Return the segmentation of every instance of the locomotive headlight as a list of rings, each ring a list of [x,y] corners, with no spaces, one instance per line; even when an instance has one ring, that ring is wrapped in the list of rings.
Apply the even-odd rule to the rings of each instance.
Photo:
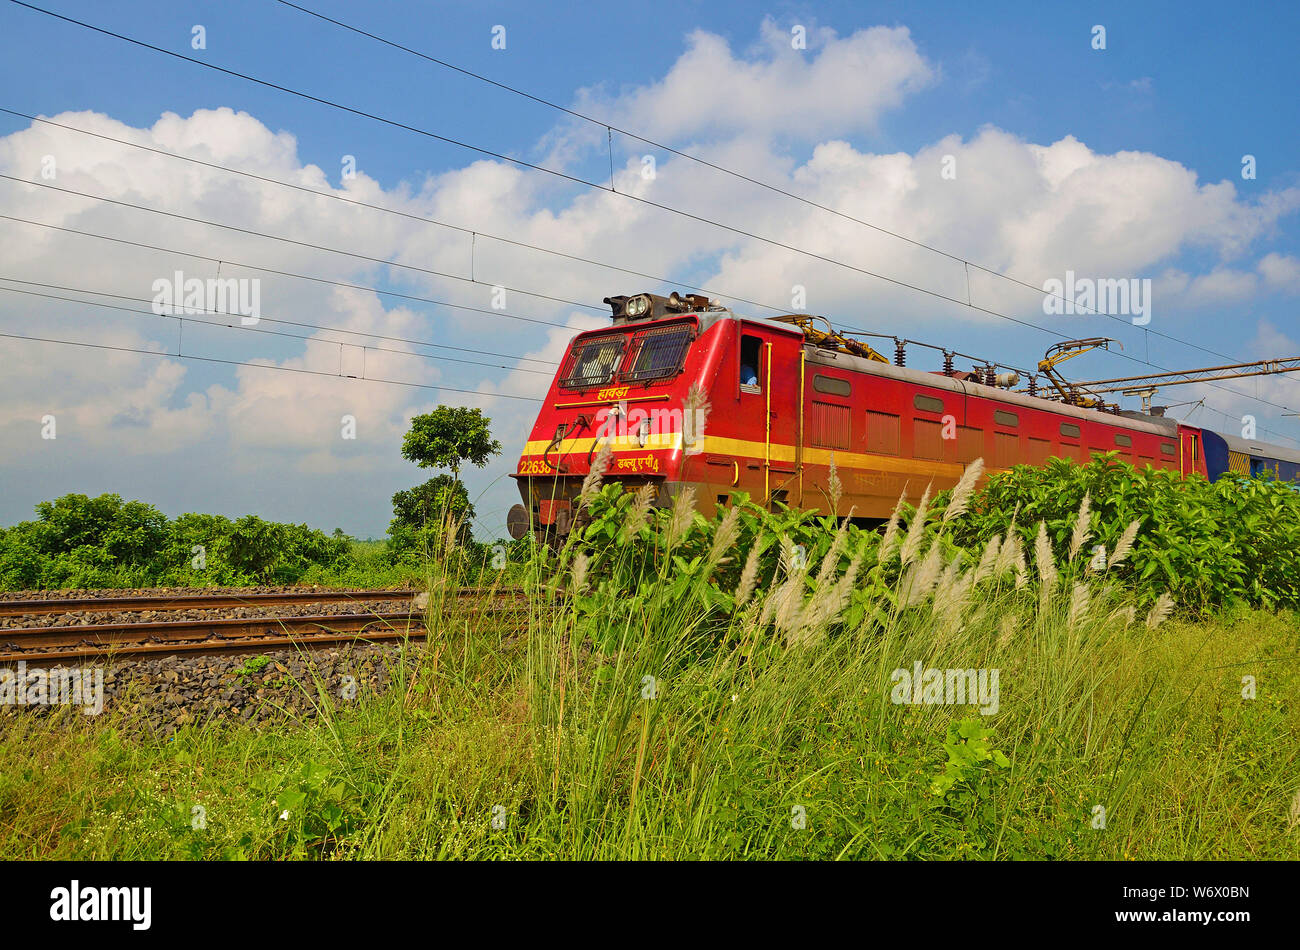
[[[647,295],[642,294],[631,297],[627,300],[625,312],[630,316],[636,317],[644,315],[650,310],[651,302]]]
[[[651,434],[651,424],[649,419],[643,419],[638,427],[636,434],[638,445],[643,448],[647,445]]]

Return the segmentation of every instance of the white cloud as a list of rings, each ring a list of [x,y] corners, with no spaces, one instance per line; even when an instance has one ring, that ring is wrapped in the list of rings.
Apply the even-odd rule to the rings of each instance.
[[[581,90],[574,109],[658,140],[680,142],[696,137],[713,140],[733,134],[760,135],[814,142],[818,137],[873,130],[882,114],[899,106],[907,95],[930,85],[936,78],[935,68],[922,57],[906,27],[871,27],[842,38],[828,28],[807,28],[807,50],[793,49],[791,31],[769,18],[760,27],[760,42],[744,56],[737,57],[723,37],[698,29],[686,36],[686,48],[659,81],[628,91]]]
[[[659,80],[639,87],[580,91],[576,106],[888,229],[1039,285],[1048,276],[1156,277],[1160,320],[1175,320],[1178,308],[1250,301],[1263,290],[1300,291],[1300,262],[1275,253],[1249,263],[1248,252],[1300,206],[1300,188],[1246,199],[1228,182],[1208,183],[1176,161],[1145,152],[1098,153],[1071,135],[1043,145],[989,126],[968,139],[953,134],[911,151],[874,152],[865,144],[885,113],[941,78],[904,28],[875,27],[844,36],[812,27],[807,51],[791,50],[788,30],[768,20],[754,49],[738,53],[723,38],[697,30]],[[443,402],[482,406],[506,452],[485,473],[470,472],[471,490],[492,484],[484,511],[507,507],[514,489],[504,477],[535,416],[535,406],[506,396],[541,396],[550,382],[539,364],[441,351],[445,355],[507,365],[505,371],[367,350],[367,375],[481,391],[477,397],[248,367],[233,370],[168,358],[0,341],[16,370],[0,378],[0,438],[38,456],[37,419],[53,405],[73,422],[57,470],[90,486],[108,452],[125,482],[183,453],[203,496],[246,511],[250,480],[284,505],[351,511],[374,531],[382,528],[391,491],[425,477],[397,457],[409,416]],[[163,117],[142,130],[92,112],[67,113],[57,121],[476,229],[472,267],[478,280],[582,302],[621,292],[669,289],[653,280],[492,241],[490,233],[785,308],[795,283],[807,288],[810,308],[873,329],[923,335],[963,319],[994,327],[993,319],[815,259],[603,192],[578,190],[501,162],[481,161],[387,189],[363,172],[334,188],[326,171],[300,160],[296,140],[245,113],[221,109]],[[223,275],[261,276],[266,316],[556,361],[575,331],[605,324],[605,316],[521,293],[509,294],[507,309],[560,327],[427,306],[232,268],[233,260],[372,285],[386,280],[410,293],[491,310],[491,290],[13,184],[0,192],[4,213],[181,248],[200,248],[224,261]],[[38,181],[43,156],[56,156],[59,185],[455,274],[469,274],[469,235],[229,175],[38,124],[0,139],[0,170]],[[961,263],[679,158],[660,154],[654,179],[642,178],[639,149],[618,157],[617,189],[965,301],[969,285]],[[2,222],[3,274],[147,297],[153,280],[177,269],[207,277],[216,265]],[[159,350],[175,348],[176,322],[0,296],[0,330]],[[359,350],[330,343],[339,335],[264,323],[263,327],[312,335],[311,344],[250,333],[186,327],[187,352],[328,373],[358,372]],[[1041,312],[1041,295],[973,271],[969,291],[977,304],[1014,314]],[[567,164],[603,154],[604,142],[565,121],[537,144]],[[20,462],[29,493],[50,489],[37,462]],[[359,420],[354,443],[338,436],[344,413]],[[180,506],[201,507],[170,482]],[[379,345],[410,353],[414,345],[386,340]],[[940,174],[950,156],[956,178]]]
[[[1300,293],[1300,259],[1275,253],[1269,253],[1259,261],[1258,270],[1268,287],[1291,294]]]

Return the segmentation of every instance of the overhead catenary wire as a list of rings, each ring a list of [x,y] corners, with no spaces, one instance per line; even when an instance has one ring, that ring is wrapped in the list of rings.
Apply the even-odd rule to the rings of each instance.
[[[244,233],[250,233],[267,239],[287,242],[293,244],[304,244],[293,239],[285,238],[263,232],[257,232],[209,221],[195,217],[120,201],[116,199],[108,199],[95,195],[50,185],[46,183],[29,181],[11,176],[0,174],[0,179],[7,179],[17,183],[40,187],[46,187],[58,191],[95,200],[103,200],[113,204],[122,205],[147,211],[164,216],[180,218],[192,223],[211,224],[217,227],[228,228]],[[176,252],[168,249],[129,240],[105,236],[70,228],[38,222],[6,215],[0,215],[0,219],[19,221],[28,224],[81,234],[88,236],[169,252],[186,254],[188,252]],[[1056,336],[1062,339],[1069,339],[1068,335],[1059,331],[976,305],[972,305],[972,309]],[[1256,401],[1262,404],[1285,410],[1290,408],[1273,402],[1262,397],[1256,396],[1210,382],[1204,384],[1227,393]],[[285,273],[229,260],[225,258],[217,258],[210,255],[195,255],[189,255],[214,262],[220,260],[233,266],[247,266],[251,268],[276,273]],[[1169,371],[1167,367],[1120,352],[1113,354],[1127,360],[1156,368],[1162,370]],[[350,252],[327,248],[318,249],[331,250],[346,256],[355,256],[361,259],[376,261],[376,259]],[[514,319],[537,323],[550,323],[544,321],[512,315],[508,315]],[[340,282],[324,281],[328,283],[339,283],[344,286],[357,286]],[[466,282],[469,278],[457,277],[455,278]],[[398,264],[394,266],[414,267],[414,265],[402,265]],[[481,311],[487,313],[500,313],[496,311]],[[550,325],[561,326],[565,325],[551,323]],[[382,292],[374,288],[363,288]],[[1007,365],[1002,362],[994,365]],[[306,245],[310,247],[319,247],[314,245]]]
[[[364,291],[471,312],[502,316],[525,322],[571,330],[568,325],[509,313],[503,310],[490,310],[376,287],[297,273],[205,254],[141,242],[85,230],[52,224],[14,216],[0,214],[0,219],[130,246],[188,257],[200,260],[303,280],[349,289]]]
[[[329,252],[369,262],[412,271],[436,277],[503,289],[509,293],[515,293],[566,305],[600,311],[600,307],[582,302],[475,279],[419,266],[326,246],[174,212],[54,185],[47,182],[38,182],[0,173],[0,179],[30,186],[39,187],[146,212],[280,242],[313,250]]]
[[[308,329],[358,336],[381,340],[516,360],[550,366],[558,365],[555,361],[445,344],[435,343],[403,337],[382,334],[371,331],[350,329],[261,316],[260,320],[272,323],[295,326]],[[101,297],[108,297],[152,304],[153,300],[85,288],[0,276],[0,280],[52,289],[83,293]],[[245,317],[241,313],[211,310],[205,310],[201,312],[236,317]]]
[[[179,219],[191,223],[204,224],[262,238],[306,247],[310,249],[323,250],[375,263],[381,263],[400,268],[411,269],[437,277],[442,277],[483,286],[497,287],[503,286],[460,275],[456,275],[405,264],[385,259],[376,258],[358,253],[318,245],[268,233],[226,224],[192,216],[150,207],[90,193],[62,187],[45,182],[33,181],[0,173],[0,179],[31,186],[47,188],[70,195],[101,201],[155,214]],[[605,313],[605,308],[598,306],[509,287],[503,287],[507,291],[567,304]],[[511,314],[503,310],[484,310],[475,308],[461,307],[492,315],[508,317],[512,319],[561,327],[566,325]],[[192,256],[211,261],[236,266],[243,266],[275,273],[284,273],[237,262],[224,258],[218,258],[207,255],[192,254]],[[991,314],[1036,329],[1045,330],[1045,328],[993,311],[985,311]],[[0,215],[0,219],[14,220],[39,226],[58,227],[8,215]],[[1009,369],[1016,369],[1023,373],[1027,371],[1006,363],[984,360],[991,365],[1002,366]],[[564,255],[598,266],[607,266],[600,262],[569,255]],[[123,243],[131,243],[157,250],[167,250],[156,246],[135,242],[123,241]],[[789,308],[781,308],[766,304],[756,304],[778,312],[783,312]],[[866,332],[841,321],[840,325],[846,329],[859,332]],[[72,232],[102,237],[104,236],[72,229],[60,228]],[[667,278],[653,278],[669,282],[673,282]],[[376,290],[376,292],[386,293],[387,291]],[[1065,334],[1055,333],[1064,338]],[[694,288],[706,290],[706,288]],[[943,347],[932,347],[938,349]]]
[[[170,158],[242,176],[268,184],[276,185],[421,222],[446,228],[470,235],[472,242],[481,237],[528,250],[534,251],[703,293],[709,296],[742,303],[784,314],[789,308],[750,299],[721,289],[699,286],[674,278],[651,274],[539,245],[520,241],[468,227],[343,196],[331,191],[323,191],[196,158],[167,150],[137,143],[0,106],[0,112],[65,130],[79,133]],[[1004,363],[993,363],[980,357],[967,357],[984,363],[1028,373],[1025,369]],[[839,325],[846,330],[865,333],[863,329],[844,323],[841,317],[835,317]],[[944,348],[916,341],[907,341],[937,349]],[[475,280],[472,266],[470,280],[476,283],[485,283]],[[871,334],[884,337],[889,334]]]
[[[648,205],[652,207],[831,264],[839,266],[927,295],[1067,339],[1066,335],[954,297],[801,248],[656,202],[642,196],[614,191],[611,187],[465,142],[405,123],[192,57],[18,0],[9,0],[14,4],[140,47],[359,116],[514,164]],[[1186,341],[1155,331],[1147,331],[1185,345],[1196,346]],[[1096,311],[1096,315],[1106,317],[1127,325],[1127,321],[1115,315]],[[1214,387],[1236,395],[1254,399],[1245,393],[1223,387]],[[1120,354],[1115,354],[1160,369],[1168,368]],[[1216,355],[1237,359],[1232,355],[1206,350]],[[1282,408],[1290,408],[1263,400],[1259,401]],[[1042,289],[1026,285],[1042,294]],[[988,271],[996,276],[1003,276],[994,271]]]
[[[1066,339],[1066,335],[985,307],[981,307],[936,291],[878,273],[801,248],[634,195],[614,191],[610,188],[566,173],[464,142],[398,121],[179,53],[18,0],[10,0],[17,5],[116,39],[250,82],[408,131],[507,162],[555,176],[582,185],[616,194],[668,212],[796,253],[889,282],[899,286],[1057,336]],[[1223,391],[1284,409],[1288,407],[1224,387],[1207,384]],[[1167,368],[1120,353],[1115,355],[1161,369]],[[1155,331],[1147,331],[1185,345],[1196,346],[1183,340]],[[966,262],[995,276],[1007,277],[972,262]],[[1121,317],[1095,311],[1098,315],[1126,323]],[[1043,289],[1024,284],[1039,294]],[[1205,351],[1230,358],[1236,358],[1211,350]]]
[[[162,314],[95,301],[91,301],[11,287],[0,286],[0,291],[105,308],[158,319],[174,319],[204,325],[272,335],[333,346],[354,346],[364,350],[499,369],[504,369],[549,377],[554,376],[553,372],[415,352],[368,344],[354,344],[256,327],[214,321],[194,319],[194,311],[187,307],[180,313]],[[77,288],[61,288],[76,292],[147,303],[151,301]],[[240,318],[246,315],[226,311],[199,309],[198,313]],[[371,336],[361,331],[334,330],[330,328],[317,327],[317,329]],[[258,320],[276,323],[293,323],[260,316]],[[1,276],[0,281],[11,281],[21,283],[36,283]],[[294,324],[300,326],[312,326],[303,324]]]
[[[187,215],[62,187],[45,182],[32,181],[0,173],[0,179],[34,187],[45,188],[71,195],[104,202],[203,225],[207,225],[315,250],[322,250],[375,263],[380,263],[465,282],[488,284],[460,275],[454,275],[412,265],[320,245]],[[962,303],[972,309],[1066,339],[1068,335],[1052,329],[977,305]],[[593,305],[507,287],[510,291],[594,310],[599,309]],[[1216,389],[1282,409],[1289,407],[1243,392],[1211,383],[1206,383]],[[1162,370],[1176,372],[1157,364],[1121,352],[1113,355]],[[512,319],[528,319],[513,315]]]
[[[920,240],[908,236],[723,165],[572,108],[397,42],[289,0],[275,0],[280,4],[374,41],[574,117],[679,157],[755,186],[933,253],[960,264],[967,270],[967,306],[970,302],[969,267],[1048,297],[1069,303],[1075,308],[1099,316],[1116,316],[1081,304],[1069,298]],[[1158,336],[1207,353],[1231,359],[1239,358],[1157,330],[1147,330]]]
[[[612,187],[434,132],[380,115],[189,56],[101,27],[18,0],[9,0],[14,4],[113,38],[196,65],[361,117],[555,177],[643,204],[671,214],[701,223],[833,265],[838,266],[961,306],[970,306],[965,300],[879,273],[821,254],[657,202],[643,196],[615,191]],[[979,307],[970,308],[1006,318],[1005,314]],[[1111,314],[1097,314],[1126,322]]]
[[[706,294],[785,314],[789,308],[766,303],[715,288],[701,287],[678,279],[647,273],[608,262],[597,260],[426,216],[345,196],[333,191],[325,191],[200,159],[179,153],[111,136],[0,106],[0,112],[170,158],[322,197],[467,234],[472,239],[485,238],[522,249],[554,256]]]
[[[253,367],[267,370],[288,372],[325,377],[348,379],[364,382],[457,393],[493,398],[500,398],[540,403],[540,399],[518,395],[396,380],[354,376],[273,364],[233,360],[121,346],[24,335],[0,332],[0,338],[12,339],[130,353],[175,359],[183,359],[218,364]]]

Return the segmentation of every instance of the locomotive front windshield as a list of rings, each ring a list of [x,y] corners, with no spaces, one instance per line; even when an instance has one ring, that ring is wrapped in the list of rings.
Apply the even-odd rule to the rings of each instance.
[[[633,353],[628,370],[622,376],[623,380],[640,382],[674,376],[680,371],[687,350],[692,340],[693,332],[691,326],[677,326],[647,331],[637,335],[633,343]]]
[[[611,381],[622,361],[627,341],[626,336],[618,335],[591,339],[575,346],[571,354],[567,372],[560,384],[567,388],[581,388],[603,385]]]
[[[559,385],[567,389],[581,389],[617,383],[643,383],[673,377],[680,372],[694,335],[694,326],[677,324],[647,329],[633,334],[609,334],[589,338],[574,345],[565,364]]]

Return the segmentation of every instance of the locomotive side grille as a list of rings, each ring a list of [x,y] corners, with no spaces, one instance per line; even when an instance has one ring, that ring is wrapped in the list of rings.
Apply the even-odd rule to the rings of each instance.
[[[984,433],[982,429],[960,425],[957,432],[956,447],[956,460],[962,463],[968,463],[985,456],[984,445]]]
[[[915,419],[913,426],[914,456],[919,459],[941,460],[943,456],[942,426],[940,422],[921,419]]]
[[[897,455],[901,452],[901,440],[900,419],[899,415],[867,410],[867,451],[871,453]]]
[[[994,447],[994,467],[1001,468],[1011,468],[1020,461],[1019,454],[1019,440],[1017,435],[1003,432],[995,432]]]
[[[811,405],[811,413],[809,421],[809,436],[811,444],[818,447],[848,450],[850,443],[850,424],[851,412],[850,407],[814,401]]]

